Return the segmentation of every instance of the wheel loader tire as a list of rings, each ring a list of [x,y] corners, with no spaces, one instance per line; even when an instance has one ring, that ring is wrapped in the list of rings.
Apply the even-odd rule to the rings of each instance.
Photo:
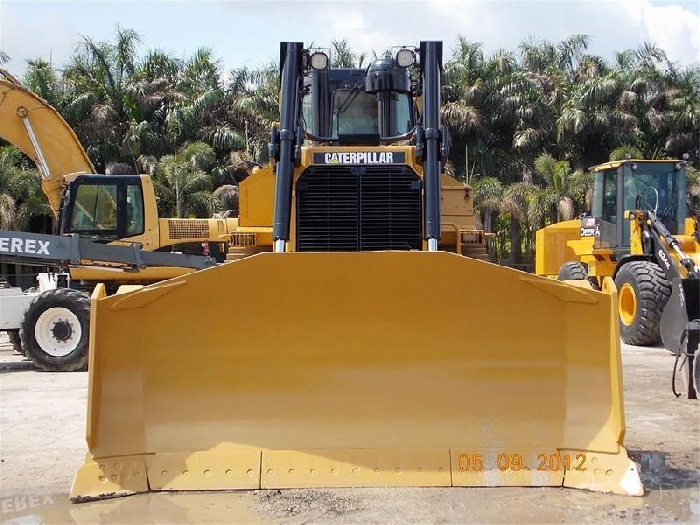
[[[12,345],[15,352],[21,355],[26,356],[21,344],[21,340],[19,330],[10,330],[7,332],[9,340]]]
[[[558,280],[586,280],[588,277],[588,272],[586,266],[580,262],[576,261],[564,263],[560,268],[557,277]]]
[[[649,261],[632,261],[622,266],[615,278],[615,282],[618,293],[618,312],[620,320],[620,329],[622,340],[629,345],[648,346],[657,344],[661,341],[660,328],[660,322],[662,314],[671,293],[670,284],[662,270],[657,264]]]
[[[90,301],[89,296],[79,291],[63,288],[47,291],[38,296],[31,302],[23,320],[20,332],[22,345],[26,352],[26,356],[32,360],[37,368],[46,371],[63,372],[85,370],[87,366],[89,335]]]

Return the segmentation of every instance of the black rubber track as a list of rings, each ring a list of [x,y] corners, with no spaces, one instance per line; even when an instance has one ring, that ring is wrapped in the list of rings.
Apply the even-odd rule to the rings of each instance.
[[[615,282],[618,292],[625,283],[629,283],[633,288],[637,303],[636,315],[631,324],[627,325],[620,321],[621,339],[628,344],[642,346],[656,345],[661,341],[660,328],[660,320],[671,293],[671,286],[662,269],[656,264],[650,261],[632,261],[622,266],[615,277]]]
[[[573,262],[568,262],[562,265],[559,270],[557,280],[586,280],[588,277],[588,272],[586,266],[582,263],[578,261],[571,261]]]
[[[32,360],[37,368],[46,371],[66,372],[83,370],[87,369],[89,340],[90,298],[85,293],[65,288],[47,291],[37,296],[30,304],[22,322],[20,332],[22,347],[26,352],[26,356]],[[44,352],[36,340],[34,328],[37,320],[41,314],[51,308],[65,308],[70,310],[78,319],[81,325],[82,335],[75,349],[65,356],[57,357]]]

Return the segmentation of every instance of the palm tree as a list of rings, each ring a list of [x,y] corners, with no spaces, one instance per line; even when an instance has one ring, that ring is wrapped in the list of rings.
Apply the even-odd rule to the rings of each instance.
[[[131,121],[140,122],[144,119],[139,111],[140,103],[133,98],[136,92],[129,89],[137,66],[137,48],[141,41],[141,36],[133,30],[116,26],[114,42],[97,42],[85,36],[64,70],[64,77],[69,88],[65,110],[68,121],[74,128],[80,140],[94,164],[102,168],[110,161],[120,160],[133,161],[130,155],[122,156],[122,145]]]
[[[12,147],[7,146],[0,150],[0,229],[11,229],[14,225],[16,214],[16,203],[13,194],[13,184],[17,171],[9,159]]]
[[[347,40],[331,40],[331,65],[335,68],[362,68],[367,56],[363,53],[357,54],[353,52]]]
[[[196,142],[185,147],[175,155],[168,155],[160,159],[156,170],[155,187],[158,195],[161,214],[167,216],[174,212],[176,217],[181,218],[192,216],[210,216],[219,206],[219,200],[212,195],[212,180],[207,171],[216,161],[215,151],[207,144],[202,142]]]
[[[573,174],[568,161],[558,161],[548,154],[542,154],[535,161],[534,167],[536,174],[545,182],[545,187],[535,194],[533,198],[533,206],[530,215],[530,221],[534,226],[539,227],[543,226],[548,218],[556,222],[573,219],[585,202],[587,192],[592,182],[589,176],[580,171]]]
[[[10,229],[25,230],[30,226],[30,221],[36,217],[52,215],[47,199],[41,189],[41,176],[37,170],[28,166],[28,162],[19,150],[13,146],[0,147],[0,229]]]
[[[229,109],[228,117],[233,129],[244,131],[243,136],[232,141],[238,148],[244,150],[248,160],[267,161],[267,146],[269,142],[269,135],[272,125],[279,120],[279,72],[277,64],[270,63],[256,70],[244,68],[230,72],[230,81],[227,89],[226,98]],[[243,138],[242,148],[240,146],[240,138]]]
[[[27,60],[27,70],[24,76],[23,85],[45,100],[54,107],[58,107],[61,101],[59,80],[49,63],[42,59]]]

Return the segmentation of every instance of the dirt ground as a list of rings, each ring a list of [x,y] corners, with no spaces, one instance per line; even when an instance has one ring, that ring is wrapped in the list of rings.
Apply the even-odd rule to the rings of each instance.
[[[700,523],[700,402],[673,398],[670,387],[673,357],[661,348],[624,347],[623,356],[627,431],[626,446],[639,465],[646,491],[643,497],[633,498],[559,488],[401,488],[276,490],[217,493],[158,493],[77,505],[67,503],[70,484],[87,451],[84,440],[87,381],[87,373],[42,373],[32,370],[16,356],[12,356],[5,334],[0,334],[0,365],[12,361],[16,366],[0,366],[0,522],[21,524],[54,523],[272,523],[590,523],[613,522],[656,523]]]

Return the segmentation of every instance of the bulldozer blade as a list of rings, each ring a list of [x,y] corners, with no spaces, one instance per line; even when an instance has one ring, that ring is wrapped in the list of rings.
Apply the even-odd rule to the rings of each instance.
[[[686,371],[685,378],[686,392],[688,399],[697,399],[698,370],[696,365],[698,364],[698,348],[700,340],[700,279],[690,278],[683,279],[675,278],[672,283],[672,292],[662,315],[660,329],[663,343],[668,350],[677,355],[682,355],[679,360]]]
[[[93,293],[87,427],[89,457],[75,478],[70,498],[75,502],[147,491],[370,486],[562,486],[632,495],[644,493],[637,471],[623,446],[624,425],[620,348],[614,283],[608,278],[601,293],[445,252],[367,252],[363,253],[264,253],[107,298],[101,286]]]

